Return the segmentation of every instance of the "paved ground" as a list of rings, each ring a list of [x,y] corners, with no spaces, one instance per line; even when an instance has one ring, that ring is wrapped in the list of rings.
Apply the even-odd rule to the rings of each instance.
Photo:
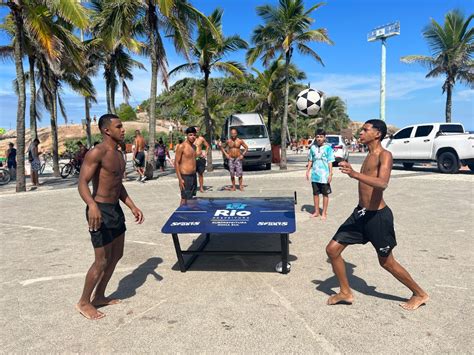
[[[352,306],[325,306],[327,296],[337,290],[336,281],[326,260],[324,248],[330,237],[349,214],[357,201],[356,182],[337,172],[333,184],[329,221],[308,219],[308,211],[312,211],[310,185],[303,179],[304,160],[295,159],[288,172],[256,172],[246,175],[246,193],[221,191],[229,179],[219,171],[206,179],[209,189],[205,196],[283,196],[298,191],[297,232],[291,236],[290,250],[292,269],[287,276],[273,272],[277,257],[200,257],[187,273],[178,272],[171,238],[160,233],[161,227],[178,203],[179,198],[176,180],[171,175],[143,184],[131,181],[126,183],[128,191],[145,213],[146,220],[144,225],[128,224],[125,254],[109,287],[110,293],[124,300],[122,304],[105,308],[106,318],[96,322],[88,321],[75,312],[73,305],[78,300],[86,273],[93,256],[84,216],[84,206],[75,188],[48,189],[20,194],[1,193],[0,248],[0,348],[2,352],[79,352],[83,353],[146,352],[268,353],[273,352],[364,353],[471,353],[474,345],[472,339],[474,271],[473,263],[474,197],[474,174],[442,175],[430,169],[413,171],[395,170],[385,197],[395,214],[398,245],[394,254],[430,294],[432,302],[415,312],[404,311],[397,304],[409,296],[409,292],[378,265],[372,246],[354,246],[345,253],[351,283],[355,291],[356,301]],[[277,247],[280,241],[275,237],[220,237],[212,238],[209,248],[237,246],[244,248]],[[189,246],[199,235],[183,238]]]

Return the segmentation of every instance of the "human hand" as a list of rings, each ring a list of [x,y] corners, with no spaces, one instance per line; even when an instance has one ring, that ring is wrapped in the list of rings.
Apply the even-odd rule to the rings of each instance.
[[[179,186],[181,190],[184,190],[185,186],[184,181],[183,179],[179,179]]]
[[[340,171],[345,174],[346,174],[351,177],[353,177],[354,176],[356,172],[355,172],[350,164],[351,163],[345,162],[347,161],[343,161],[339,163]]]
[[[331,173],[328,177],[328,184],[330,184],[332,180],[332,175]]]
[[[144,221],[144,217],[143,213],[139,208],[135,207],[134,206],[131,210],[131,211],[135,218],[135,222],[138,224],[142,224]]]
[[[98,231],[102,223],[102,219],[101,212],[96,203],[92,204],[94,205],[89,206],[88,212],[89,230],[90,231]]]

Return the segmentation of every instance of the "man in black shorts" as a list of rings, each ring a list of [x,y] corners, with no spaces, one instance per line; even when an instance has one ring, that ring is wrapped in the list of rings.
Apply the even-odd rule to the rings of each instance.
[[[380,265],[388,271],[398,280],[411,290],[413,294],[409,300],[401,305],[404,309],[415,310],[429,300],[428,294],[414,281],[410,275],[395,259],[392,252],[393,248],[397,245],[395,237],[393,215],[383,198],[383,192],[388,186],[393,162],[391,153],[382,147],[381,142],[387,133],[387,128],[384,122],[380,120],[369,120],[364,125],[360,134],[360,141],[369,147],[369,152],[362,166],[360,173],[353,170],[349,162],[340,162],[340,169],[343,173],[359,181],[359,203],[351,215],[340,227],[326,248],[326,252],[330,259],[334,272],[340,283],[340,292],[330,297],[327,303],[331,305],[342,303],[351,304],[354,298],[346,274],[344,261],[341,255],[342,251],[350,244],[365,244],[370,241],[377,253]]]
[[[181,191],[181,200],[180,205],[186,204],[188,200],[193,198],[196,194],[197,189],[196,166],[196,152],[194,144],[196,137],[196,131],[195,127],[190,127],[185,131],[186,135],[186,140],[177,147],[175,158],[175,168],[178,179],[180,191]]]
[[[204,172],[206,168],[206,155],[209,151],[210,147],[209,143],[206,140],[203,135],[199,135],[199,127],[195,127],[196,131],[196,135],[197,137],[194,142],[194,146],[196,147],[196,169],[199,181],[199,190],[202,194],[204,191]],[[202,149],[204,144],[205,149],[206,150]]]
[[[144,221],[143,213],[135,205],[122,183],[122,179],[125,168],[125,162],[117,148],[118,144],[123,141],[125,131],[118,115],[106,114],[99,119],[98,125],[103,137],[103,142],[94,147],[85,157],[81,170],[78,184],[79,194],[87,205],[86,214],[95,255],[95,260],[87,274],[82,295],[75,308],[87,319],[95,320],[105,317],[104,313],[98,311],[97,307],[116,304],[119,300],[105,297],[105,290],[117,264],[123,255],[125,230],[126,232],[125,217],[118,201],[122,201],[131,211],[135,218],[136,223],[140,224]],[[88,184],[92,180],[93,191],[91,195]],[[95,288],[94,297],[91,296]]]

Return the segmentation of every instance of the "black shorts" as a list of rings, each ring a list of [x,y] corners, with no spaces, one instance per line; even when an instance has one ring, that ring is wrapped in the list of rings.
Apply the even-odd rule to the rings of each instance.
[[[157,159],[156,166],[157,169],[160,169],[161,167],[165,168],[166,157],[160,157],[160,155]]]
[[[206,168],[206,159],[202,157],[200,157],[196,159],[196,170],[198,174],[202,175],[204,172]]]
[[[387,257],[393,248],[397,245],[394,228],[393,214],[389,207],[387,206],[377,211],[370,211],[358,206],[351,215],[339,228],[335,235],[332,239],[341,244],[365,244],[370,241],[376,250],[377,254],[381,257]]]
[[[315,195],[315,196],[320,194],[327,195],[331,194],[332,191],[329,183],[320,183],[312,182],[313,195]]]
[[[196,174],[191,174],[187,175],[183,174],[181,176],[184,181],[184,188],[181,192],[181,198],[186,200],[191,199],[196,195],[197,189],[197,179]]]
[[[118,201],[116,204],[108,203],[102,203],[96,202],[101,212],[102,223],[98,231],[90,231],[91,241],[94,248],[99,248],[111,243],[115,239],[125,233],[126,230],[124,213]],[[86,218],[88,221],[88,206],[86,209]]]
[[[11,161],[13,160],[11,160],[7,162],[7,168],[9,169],[13,169],[11,168],[15,169],[17,168],[17,164],[15,160]]]
[[[146,166],[145,165],[145,154],[142,150],[141,152],[137,152],[137,154],[135,156],[135,166],[139,168]]]

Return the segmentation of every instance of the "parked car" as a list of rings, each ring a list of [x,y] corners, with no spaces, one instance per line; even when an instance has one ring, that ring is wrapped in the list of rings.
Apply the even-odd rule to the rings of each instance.
[[[425,124],[413,125],[404,128],[384,139],[382,145],[391,152],[395,163],[401,163],[404,167],[408,169],[412,168],[415,163],[423,163],[436,162],[439,170],[443,173],[456,173],[459,171],[461,164],[468,165],[471,171],[474,171],[474,135],[464,131],[463,125],[458,123],[429,123]]]
[[[334,152],[334,155],[336,160],[334,164],[336,167],[340,161],[347,161],[349,156],[349,148],[345,143],[344,138],[340,135],[326,135],[326,143],[332,147]]]
[[[239,137],[244,140],[248,147],[248,151],[243,160],[243,166],[253,166],[264,165],[266,170],[271,170],[272,154],[270,140],[268,134],[268,132],[261,115],[257,113],[240,113],[238,114],[233,114],[226,118],[223,126],[221,139],[224,141],[230,138],[230,131],[233,127],[237,129]],[[223,155],[224,165],[227,169],[228,163],[226,157]]]

